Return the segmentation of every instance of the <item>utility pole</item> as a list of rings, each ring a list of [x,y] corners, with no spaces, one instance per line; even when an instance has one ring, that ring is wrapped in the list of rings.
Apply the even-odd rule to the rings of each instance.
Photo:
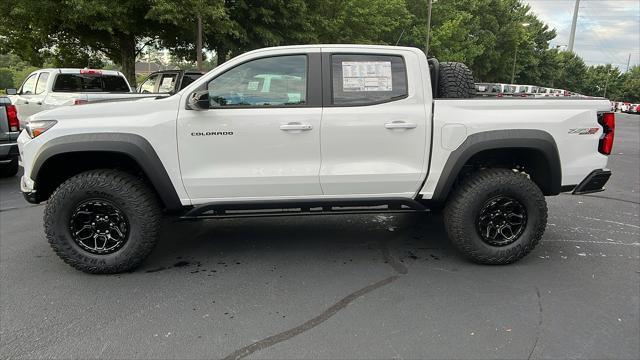
[[[200,15],[198,15],[197,18],[197,42],[196,46],[197,56],[197,67],[198,71],[203,71],[202,45],[202,19]]]
[[[574,10],[572,23],[569,42],[568,46],[568,50],[569,52],[573,52],[574,46],[576,29],[578,16],[580,0],[576,0]]]
[[[630,53],[628,57],[627,67],[626,68],[626,72],[630,71],[629,70],[630,63],[631,57],[632,54]]]
[[[428,8],[427,27],[427,34],[426,43],[425,54],[428,58],[429,48],[430,38],[431,24],[432,4],[433,0],[428,0]]]
[[[514,56],[514,60],[512,73],[511,84],[514,84],[515,80],[515,74],[517,58],[518,46],[516,46]]]

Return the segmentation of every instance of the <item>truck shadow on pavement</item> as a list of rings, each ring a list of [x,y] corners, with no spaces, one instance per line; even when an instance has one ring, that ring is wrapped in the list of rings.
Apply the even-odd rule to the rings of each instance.
[[[276,261],[284,258],[288,262],[298,259],[311,258],[330,266],[355,262],[387,265],[397,274],[406,274],[408,264],[419,259],[436,261],[449,256],[458,257],[447,238],[440,214],[379,214],[373,215],[335,216],[331,215],[271,218],[222,219],[191,222],[178,222],[174,219],[166,219],[157,248],[139,271],[155,272],[175,267],[195,268],[191,271],[200,272],[199,268],[215,265],[225,268],[240,265],[245,261]]]

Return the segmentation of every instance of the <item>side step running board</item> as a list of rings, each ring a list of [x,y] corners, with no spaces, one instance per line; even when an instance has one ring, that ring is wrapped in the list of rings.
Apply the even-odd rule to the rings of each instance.
[[[372,198],[368,199],[345,199],[301,200],[273,200],[248,202],[244,201],[222,201],[200,205],[186,212],[180,219],[184,220],[210,218],[255,217],[304,215],[341,214],[385,213],[396,212],[420,212],[428,210],[424,205],[412,199],[402,198]]]

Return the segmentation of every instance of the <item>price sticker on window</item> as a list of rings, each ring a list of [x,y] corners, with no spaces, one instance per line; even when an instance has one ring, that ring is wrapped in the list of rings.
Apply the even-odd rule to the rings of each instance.
[[[342,61],[343,91],[348,92],[383,91],[392,91],[392,70],[390,61],[368,61],[364,62],[350,61]]]

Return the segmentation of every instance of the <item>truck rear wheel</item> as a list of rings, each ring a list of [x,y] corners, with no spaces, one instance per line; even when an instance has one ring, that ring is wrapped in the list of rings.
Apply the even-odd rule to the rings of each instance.
[[[129,174],[113,170],[92,170],[73,176],[58,187],[47,202],[44,215],[45,232],[49,242],[53,249],[62,260],[79,270],[89,273],[117,273],[132,270],[139,266],[150,253],[156,244],[162,217],[161,207],[155,193],[145,185],[143,181]]]
[[[525,174],[506,169],[486,169],[471,175],[454,191],[445,208],[444,215],[446,229],[452,243],[467,257],[475,262],[486,264],[509,264],[521,259],[534,249],[542,237],[547,223],[547,208],[544,196],[539,188]]]
[[[472,98],[475,94],[475,85],[473,75],[470,69],[465,64],[454,62],[444,62],[439,64],[438,91],[438,98]]]

